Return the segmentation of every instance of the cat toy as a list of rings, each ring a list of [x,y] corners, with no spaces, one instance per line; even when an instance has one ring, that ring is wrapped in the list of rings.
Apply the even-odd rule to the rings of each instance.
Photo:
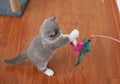
[[[101,35],[91,35],[89,39],[86,40],[86,39],[82,41],[76,43],[76,44],[75,46],[74,42],[71,42],[70,44],[75,52],[79,53],[78,60],[76,64],[75,63],[75,67],[79,65],[81,62],[86,53],[90,51],[91,50],[90,43],[93,37],[95,37],[106,38],[117,42],[120,43],[120,40],[114,38],[109,36]]]

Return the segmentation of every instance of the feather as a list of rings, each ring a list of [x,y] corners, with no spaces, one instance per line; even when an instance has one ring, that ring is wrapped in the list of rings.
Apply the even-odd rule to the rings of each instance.
[[[91,50],[90,45],[90,41],[89,40],[85,40],[83,41],[84,45],[82,49],[81,48],[79,55],[77,63],[76,62],[75,67],[79,65],[81,62],[83,58],[87,51],[88,52]]]

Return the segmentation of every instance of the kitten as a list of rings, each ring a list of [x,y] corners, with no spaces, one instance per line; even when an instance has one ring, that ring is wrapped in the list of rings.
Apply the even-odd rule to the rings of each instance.
[[[76,37],[80,36],[79,35],[79,31],[78,30],[74,30],[68,35],[62,34],[60,29],[57,23],[56,22],[56,17],[54,16],[49,18],[44,21],[40,28],[39,34],[34,38],[26,50],[19,55],[15,58],[9,60],[5,60],[3,61],[7,64],[18,64],[24,60],[24,59],[28,58],[38,69],[39,70],[43,72],[45,74],[49,76],[53,76],[54,75],[54,71],[48,68],[47,69],[47,65],[50,59],[51,59],[54,52],[57,48],[62,47],[62,46],[67,44],[72,41],[75,41]]]

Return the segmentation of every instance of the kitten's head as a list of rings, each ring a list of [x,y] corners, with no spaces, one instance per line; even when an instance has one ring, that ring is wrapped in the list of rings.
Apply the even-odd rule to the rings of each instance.
[[[56,22],[56,18],[57,17],[53,16],[49,18],[44,21],[40,29],[40,33],[42,38],[44,38],[48,40],[54,40],[58,37],[59,37],[61,33],[58,25]]]

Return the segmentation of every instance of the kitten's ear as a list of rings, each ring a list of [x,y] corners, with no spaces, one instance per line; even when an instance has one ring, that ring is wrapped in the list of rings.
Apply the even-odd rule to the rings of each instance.
[[[54,16],[51,17],[46,20],[54,22],[56,21],[56,17]]]

